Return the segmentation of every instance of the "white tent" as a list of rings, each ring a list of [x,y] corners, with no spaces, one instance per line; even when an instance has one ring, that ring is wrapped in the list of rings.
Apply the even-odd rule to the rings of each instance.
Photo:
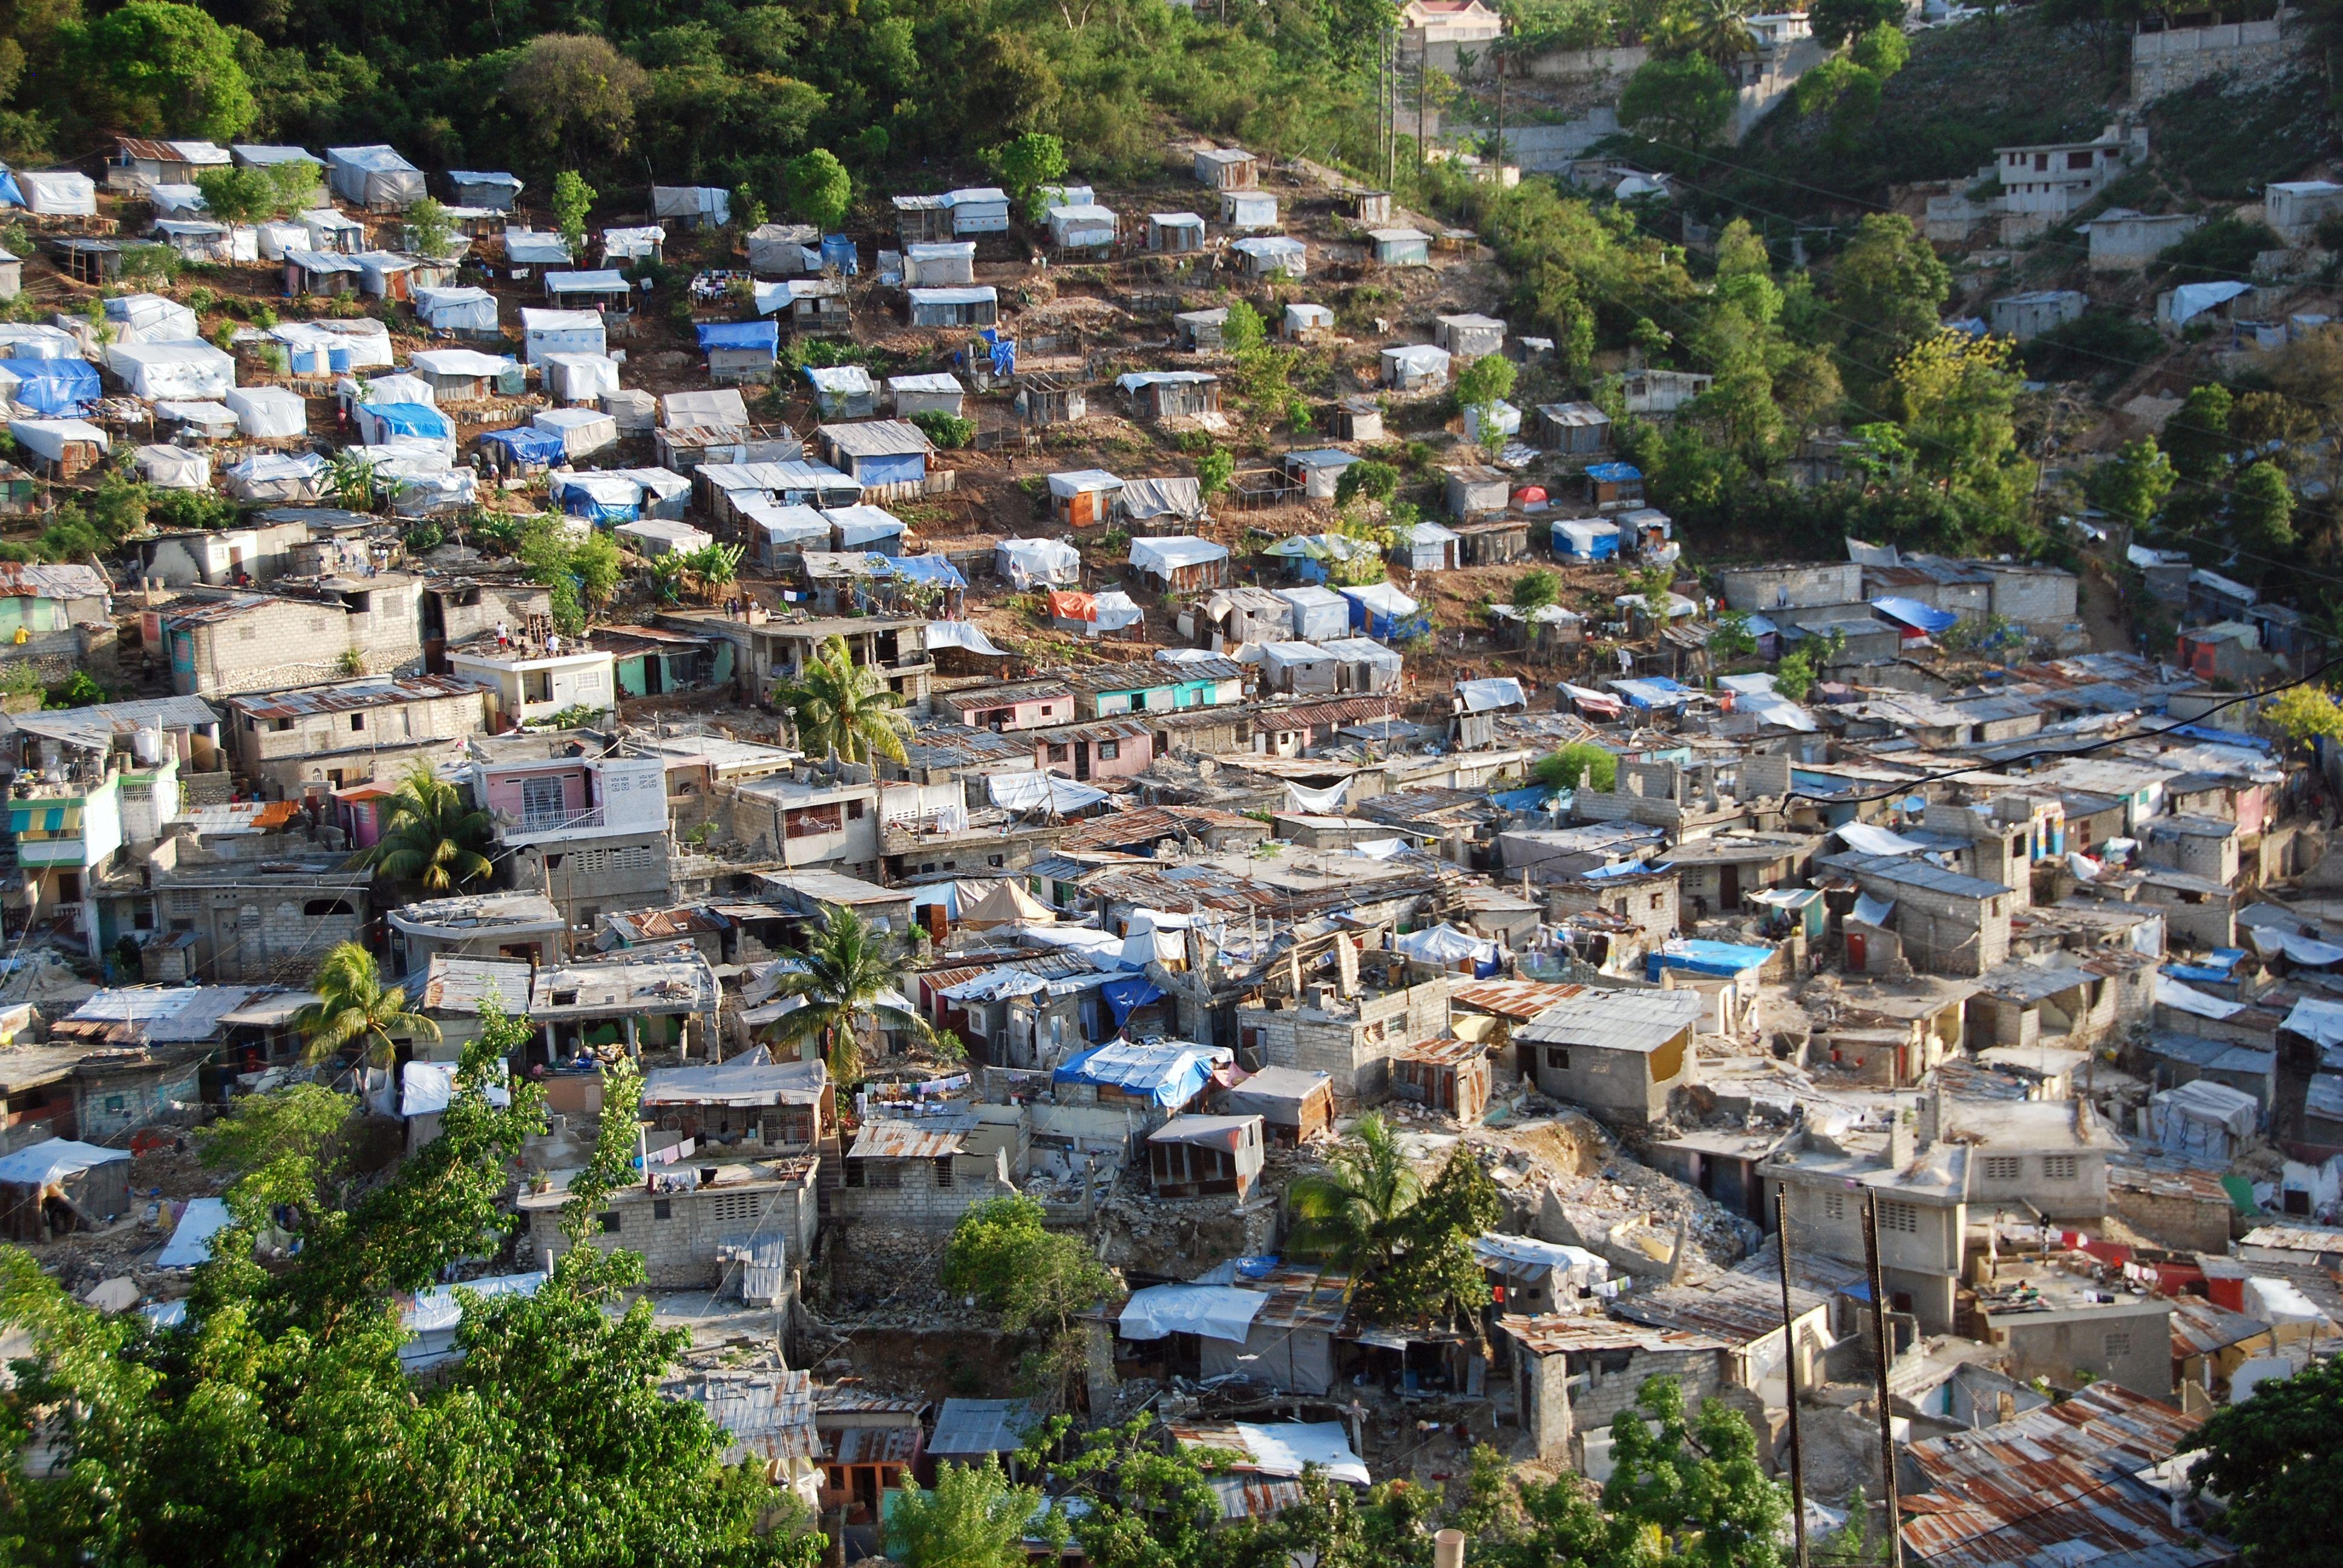
[[[1059,813],[1081,809],[1108,799],[1103,791],[1060,776],[1035,771],[989,774],[986,779],[989,800],[994,805],[1014,812],[1046,809]]]
[[[1125,519],[1134,523],[1145,523],[1166,518],[1192,522],[1207,516],[1200,482],[1194,477],[1156,477],[1124,480],[1117,503]]]
[[[561,234],[552,231],[535,231],[523,227],[508,227],[501,237],[508,261],[515,266],[568,266],[574,259],[568,243]]]
[[[568,407],[548,410],[537,414],[531,421],[533,427],[561,436],[566,457],[573,462],[615,446],[618,438],[616,422],[611,417],[596,409]]]
[[[9,430],[16,443],[41,458],[53,462],[60,460],[67,447],[80,443],[93,443],[102,451],[108,449],[108,437],[100,427],[81,419],[20,418],[10,421]]]
[[[206,454],[184,447],[164,445],[146,445],[136,448],[133,458],[144,480],[157,488],[199,490],[207,488],[211,478],[210,459]]]
[[[1340,637],[1349,628],[1349,608],[1342,597],[1325,588],[1312,586],[1272,590],[1293,608],[1294,638],[1308,642]]]
[[[669,393],[661,398],[662,422],[668,429],[745,427],[750,422],[744,396],[735,387],[723,387]]]
[[[70,331],[55,325],[0,324],[0,357],[25,359],[58,359],[84,357],[79,339]]]
[[[329,185],[337,196],[363,206],[403,209],[424,198],[427,194],[423,174],[387,145],[326,148]]]
[[[286,438],[304,435],[307,427],[306,402],[300,396],[286,388],[272,387],[230,388],[221,400],[235,413],[238,429],[246,436],[256,438]]]
[[[434,332],[494,332],[498,322],[496,297],[478,286],[421,287],[413,290],[413,304],[418,318]]]
[[[652,186],[651,190],[652,216],[656,218],[677,218],[707,223],[711,226],[723,226],[730,221],[729,191],[717,187],[669,187]]]
[[[105,300],[103,307],[107,326],[113,329],[113,345],[201,341],[199,323],[195,311],[168,298],[152,294],[133,294]]]
[[[248,501],[307,502],[320,499],[322,481],[327,467],[327,458],[315,453],[291,454],[260,453],[227,469],[225,487],[232,497]]]
[[[347,320],[284,323],[267,330],[271,338],[287,349],[295,374],[324,375],[393,367],[392,343],[384,323],[367,318]]]
[[[96,184],[89,176],[70,171],[31,173],[18,172],[14,176],[24,196],[27,211],[41,216],[96,216]]]
[[[1016,588],[1022,590],[1040,585],[1067,587],[1080,583],[1081,564],[1079,549],[1066,542],[1044,538],[1011,538],[1002,539],[996,547],[996,570]]]
[[[189,1201],[155,1266],[163,1269],[192,1269],[211,1259],[212,1238],[232,1222],[232,1216],[224,1199],[206,1197]]]
[[[1206,539],[1175,536],[1132,538],[1130,542],[1129,564],[1167,578],[1180,569],[1227,559],[1230,553],[1225,547]]]
[[[619,389],[619,367],[616,361],[602,354],[558,352],[546,354],[540,361],[547,395],[564,404],[598,406],[603,396]]]
[[[367,464],[377,479],[386,483],[447,472],[452,466],[451,439],[446,442],[420,437],[394,437],[379,445],[353,445],[345,448],[346,454]]]
[[[266,221],[256,226],[256,248],[259,258],[273,261],[282,261],[288,251],[307,250],[312,248],[310,233],[304,224],[287,221]]]
[[[347,380],[337,387],[337,391],[346,390],[360,400],[376,404],[409,403],[428,406],[436,406],[436,394],[431,383],[417,376],[402,373],[366,378],[362,391],[356,380]]]
[[[134,396],[145,398],[227,398],[227,389],[236,384],[236,358],[205,342],[123,342],[106,350],[106,368],[119,376]]]
[[[158,420],[180,424],[209,440],[226,439],[237,434],[238,423],[236,414],[224,403],[206,400],[158,400],[155,407],[155,414]]]
[[[598,311],[522,308],[523,362],[533,365],[541,363],[545,355],[558,352],[606,353],[607,342],[602,315]]]
[[[441,472],[399,478],[393,495],[393,511],[397,516],[413,518],[459,511],[477,503],[478,475],[470,467],[452,467]]]
[[[419,350],[410,355],[410,367],[420,375],[458,379],[499,377],[518,368],[517,361],[510,356],[485,354],[469,348]]]
[[[1117,216],[1110,208],[1089,203],[1049,207],[1047,217],[1053,245],[1062,248],[1091,248],[1111,246],[1117,236]]]

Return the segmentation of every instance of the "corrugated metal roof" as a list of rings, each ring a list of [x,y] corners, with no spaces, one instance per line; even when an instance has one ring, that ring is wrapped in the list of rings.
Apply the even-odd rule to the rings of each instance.
[[[2003,885],[1953,872],[1915,857],[1884,857],[1846,853],[1817,857],[1819,864],[1900,886],[1907,886],[1956,897],[1983,900],[2008,894],[2012,890]]]
[[[456,676],[426,674],[409,677],[374,677],[318,686],[225,698],[231,710],[264,719],[290,719],[319,714],[347,712],[399,704],[458,697],[476,697],[491,689],[484,683]]]
[[[1487,1047],[1476,1042],[1457,1039],[1443,1039],[1418,1042],[1403,1047],[1393,1052],[1393,1058],[1441,1066],[1456,1066],[1483,1059],[1487,1053]]]
[[[732,1465],[749,1454],[767,1461],[812,1457],[821,1452],[820,1439],[815,1422],[810,1374],[800,1370],[701,1370],[660,1384],[664,1397],[699,1404],[732,1440],[721,1461]]]
[[[2175,1525],[2167,1499],[2135,1477],[2167,1460],[2198,1423],[2195,1417],[2106,1380],[2071,1398],[1982,1430],[1916,1442],[1906,1451],[1931,1488],[1905,1497],[1902,1535],[1907,1550],[1933,1568],[1986,1568],[1996,1564],[2078,1561],[2119,1553],[2179,1549],[2177,1563],[2212,1563],[2231,1558],[2234,1549],[2186,1524]]]
[[[1451,1002],[1478,1010],[1523,1022],[1534,1019],[1555,1003],[1582,993],[1586,988],[1575,985],[1518,980],[1488,980],[1453,988]]]
[[[1575,997],[1558,1001],[1528,1024],[1513,1031],[1518,1042],[1651,1052],[1697,1023],[1707,1002],[1697,990],[1605,990],[1587,989]]]
[[[1706,1334],[1622,1322],[1605,1317],[1545,1315],[1534,1317],[1511,1315],[1501,1318],[1499,1327],[1533,1354],[1626,1350],[1656,1352],[1719,1351],[1729,1348],[1727,1341]]]
[[[910,1120],[875,1120],[863,1126],[846,1158],[934,1159],[962,1154],[965,1137],[979,1125],[974,1116],[938,1116]]]
[[[425,1010],[474,1012],[483,1000],[495,1000],[505,1011],[516,1013],[527,1010],[531,976],[529,964],[523,960],[465,958],[440,952],[432,954],[418,1004]]]
[[[2232,1312],[2200,1299],[2184,1296],[2175,1300],[2170,1319],[2174,1359],[2207,1354],[2268,1332],[2273,1325],[2242,1313]]]
[[[1022,1445],[1024,1432],[1039,1422],[1039,1413],[1030,1402],[1022,1400],[949,1398],[940,1406],[934,1431],[925,1448],[929,1454],[940,1457],[1013,1452]]]

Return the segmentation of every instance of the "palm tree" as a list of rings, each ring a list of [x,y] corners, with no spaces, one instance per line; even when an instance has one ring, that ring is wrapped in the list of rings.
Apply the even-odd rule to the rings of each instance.
[[[376,502],[377,493],[375,466],[369,461],[346,450],[336,454],[328,460],[327,474],[328,494],[337,506],[351,511],[371,511]]]
[[[1669,10],[1655,31],[1662,53],[1674,55],[1699,55],[1721,67],[1728,67],[1740,59],[1756,52],[1756,45],[1746,23],[1755,7],[1751,0],[1685,0]]]
[[[882,933],[848,908],[832,906],[802,960],[802,968],[781,978],[779,994],[804,998],[808,1005],[782,1016],[787,1039],[820,1038],[832,1078],[843,1085],[860,1079],[861,1064],[860,1020],[866,1014],[935,1044],[932,1031],[918,1013],[880,998],[893,990],[898,981],[897,965]]]
[[[1421,1196],[1421,1181],[1397,1143],[1392,1129],[1377,1113],[1365,1114],[1328,1157],[1324,1173],[1295,1180],[1288,1188],[1294,1219],[1288,1248],[1298,1254],[1322,1256],[1357,1273],[1383,1260],[1389,1249],[1391,1226]]]
[[[313,982],[320,1000],[303,1010],[295,1021],[307,1040],[307,1057],[314,1061],[357,1043],[369,1065],[387,1065],[392,1058],[397,1035],[437,1040],[442,1036],[438,1026],[428,1017],[407,1010],[406,994],[382,983],[374,957],[358,944],[345,942],[333,949],[322,962]]]
[[[487,878],[494,867],[482,849],[491,838],[493,824],[488,813],[471,808],[458,787],[439,778],[427,763],[417,760],[390,799],[383,837],[353,857],[353,866],[370,867],[392,880],[415,882],[432,892],[449,892],[463,884]]]
[[[828,638],[797,678],[775,686],[771,699],[789,713],[802,749],[809,754],[830,752],[848,762],[871,761],[880,756],[900,763],[906,759],[903,740],[910,732],[910,719],[900,710],[901,699],[875,670],[856,664],[843,637]]]

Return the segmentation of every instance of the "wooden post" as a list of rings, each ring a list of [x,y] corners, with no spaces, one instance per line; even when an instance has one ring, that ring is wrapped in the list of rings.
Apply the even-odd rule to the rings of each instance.
[[[1883,1466],[1887,1546],[1886,1568],[1904,1568],[1900,1537],[1900,1503],[1891,1411],[1888,1401],[1888,1375],[1891,1357],[1886,1336],[1886,1318],[1877,1231],[1877,1191],[1866,1190],[1863,1222],[1868,1287],[1871,1293],[1875,1335],[1875,1374]]]
[[[1788,1219],[1785,1190],[1778,1186],[1775,1195],[1787,1398],[1790,1472],[1797,1568],[1808,1568],[1808,1545],[1805,1523],[1801,1432],[1798,1402],[1797,1349],[1794,1329],[1795,1314],[1791,1297]]]

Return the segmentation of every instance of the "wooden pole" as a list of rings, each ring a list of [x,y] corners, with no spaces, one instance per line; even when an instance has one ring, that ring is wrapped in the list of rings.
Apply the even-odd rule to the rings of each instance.
[[[1868,1287],[1871,1294],[1875,1342],[1875,1372],[1885,1501],[1886,1568],[1903,1568],[1900,1533],[1900,1502],[1891,1411],[1888,1401],[1888,1375],[1890,1362],[1877,1229],[1877,1191],[1866,1190],[1863,1222]]]
[[[1776,1187],[1775,1208],[1787,1399],[1791,1488],[1793,1496],[1796,1568],[1808,1568],[1808,1545],[1805,1515],[1805,1497],[1797,1369],[1797,1348],[1794,1330],[1795,1314],[1791,1297],[1788,1219],[1785,1189]]]

